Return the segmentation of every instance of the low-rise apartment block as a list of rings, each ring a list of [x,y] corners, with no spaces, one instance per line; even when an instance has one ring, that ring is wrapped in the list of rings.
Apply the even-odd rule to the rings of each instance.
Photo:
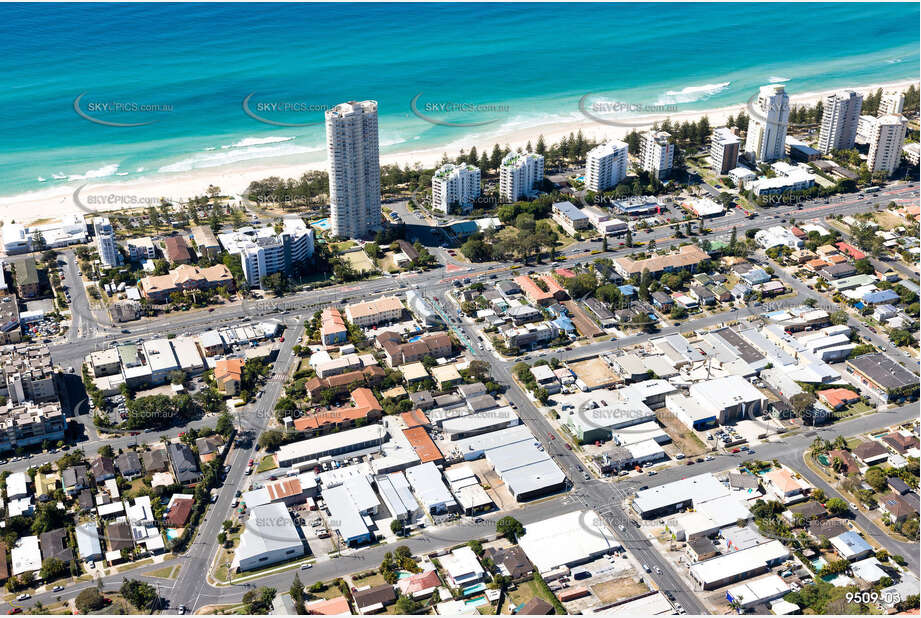
[[[348,321],[361,327],[375,326],[384,323],[398,320],[402,315],[404,307],[397,296],[386,296],[374,300],[355,303],[348,305],[345,310]]]
[[[168,300],[171,294],[194,290],[215,289],[223,287],[229,291],[234,289],[234,279],[228,268],[224,264],[219,264],[205,268],[184,264],[163,275],[150,275],[143,278],[139,282],[142,296],[154,302],[162,302]]]

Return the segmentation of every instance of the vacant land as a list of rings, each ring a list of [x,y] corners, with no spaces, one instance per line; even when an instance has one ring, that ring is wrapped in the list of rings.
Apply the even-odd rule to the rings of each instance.
[[[569,368],[591,389],[613,386],[621,381],[619,377],[615,374],[601,358],[592,358],[581,361],[568,363]]]
[[[591,586],[591,591],[604,603],[609,603],[624,599],[630,598],[647,592],[648,588],[645,584],[636,582],[633,578],[628,577],[611,580],[595,585]]]
[[[376,266],[367,254],[363,251],[353,251],[343,254],[342,258],[351,264],[356,272],[371,272],[377,270]]]
[[[664,425],[666,431],[679,451],[689,457],[695,457],[704,453],[707,451],[705,444],[679,420],[670,412],[663,408],[657,411],[656,415],[658,420]]]

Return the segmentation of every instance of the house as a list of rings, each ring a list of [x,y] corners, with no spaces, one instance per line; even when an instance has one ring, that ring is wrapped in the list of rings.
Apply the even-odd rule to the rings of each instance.
[[[489,558],[502,574],[510,578],[514,581],[522,580],[531,576],[534,572],[534,567],[521,547],[514,545],[506,548],[490,548],[485,551],[485,556]]]
[[[78,554],[81,559],[85,561],[93,561],[103,559],[103,552],[98,530],[95,522],[87,522],[76,526],[75,533]]]
[[[194,497],[190,494],[174,494],[167,505],[165,521],[168,526],[175,528],[182,528],[186,525],[191,514],[192,507],[194,506]]]
[[[330,599],[321,599],[305,603],[306,611],[308,615],[328,615],[333,616],[352,615],[351,609],[347,598],[343,596],[338,596]]]
[[[184,485],[194,484],[199,480],[201,476],[195,456],[192,450],[186,444],[172,442],[167,445],[167,450],[172,470],[174,475],[178,482]]]
[[[104,456],[99,456],[93,460],[91,466],[92,473],[97,483],[110,479],[114,479],[116,474],[114,461],[112,458]]]
[[[885,446],[876,441],[868,440],[860,444],[856,447],[852,449],[853,454],[863,463],[869,466],[880,463],[888,458],[889,453]]]
[[[516,615],[552,615],[556,612],[551,604],[539,597],[533,597],[518,608],[515,612]]]
[[[416,573],[398,580],[396,585],[402,595],[408,596],[414,599],[426,598],[432,595],[439,586],[443,585],[436,570],[432,569],[428,569],[418,573]]]
[[[892,432],[885,435],[880,439],[899,454],[904,454],[910,449],[915,449],[919,448],[919,439],[917,436],[900,432]]]
[[[239,393],[242,381],[242,373],[245,363],[245,359],[239,358],[219,359],[215,364],[214,371],[214,379],[217,384],[220,391],[225,395],[234,396]]]
[[[671,311],[674,304],[673,299],[665,293],[660,291],[656,291],[651,294],[653,305],[658,309],[665,311]]]
[[[892,491],[899,495],[903,495],[911,491],[910,487],[905,481],[898,477],[887,477],[887,484]]]
[[[851,562],[865,558],[873,553],[873,549],[856,531],[849,531],[829,539],[834,548],[841,557]]]
[[[56,559],[66,564],[70,563],[74,556],[73,551],[67,544],[69,537],[67,530],[63,527],[40,534],[40,543],[43,560],[52,559]]]
[[[834,388],[821,391],[817,394],[819,400],[820,400],[834,410],[837,410],[860,400],[860,396],[850,390],[842,388]]]
[[[560,392],[561,385],[559,380],[549,365],[536,365],[529,370],[535,379],[538,386],[547,390],[548,393],[553,394]]]
[[[807,521],[823,518],[828,514],[825,508],[822,504],[816,501],[809,501],[804,503],[794,505],[789,507],[789,511],[791,514],[791,519],[795,520],[797,514]]]
[[[140,475],[143,471],[140,459],[138,455],[135,451],[126,451],[116,457],[115,464],[121,476],[128,480],[130,480]]]
[[[830,450],[827,455],[829,463],[833,465],[836,458],[844,465],[844,470],[845,475],[858,474],[859,472],[859,466],[853,456],[849,451],[841,449],[837,449],[833,450]]]
[[[151,450],[143,452],[141,456],[144,468],[147,473],[162,472],[167,471],[169,467],[169,462],[167,453],[165,448],[155,448]]]
[[[881,511],[889,515],[890,520],[896,523],[900,523],[911,517],[917,516],[918,512],[902,495],[894,492],[890,492],[880,497],[878,500],[879,507]]]
[[[823,539],[830,539],[845,533],[849,530],[848,525],[842,520],[838,518],[811,521],[808,525],[809,534],[819,540]]]
[[[133,535],[129,524],[122,517],[117,520],[105,525],[105,535],[110,552],[119,552],[123,549],[133,550],[134,546]]]
[[[42,556],[39,545],[39,538],[36,536],[25,536],[17,539],[14,546],[11,550],[12,575],[16,576],[25,573],[34,573],[42,568]]]
[[[370,614],[380,611],[395,602],[397,598],[395,590],[393,586],[387,583],[376,586],[367,586],[353,591],[352,596],[356,608],[360,614]]]
[[[87,473],[88,471],[86,465],[78,465],[67,468],[63,472],[62,479],[62,483],[64,490],[67,495],[72,497],[84,489],[89,488],[89,483]]]
[[[485,579],[486,573],[470,546],[463,546],[440,558],[442,569],[446,575],[448,584],[454,588],[462,588],[479,583]]]
[[[772,493],[784,504],[795,501],[804,499],[811,486],[804,481],[795,477],[791,471],[785,468],[781,468],[772,471],[763,476],[768,491]]]
[[[202,463],[206,463],[216,458],[220,453],[224,445],[224,439],[218,434],[197,438],[195,444],[198,451],[198,456]]]

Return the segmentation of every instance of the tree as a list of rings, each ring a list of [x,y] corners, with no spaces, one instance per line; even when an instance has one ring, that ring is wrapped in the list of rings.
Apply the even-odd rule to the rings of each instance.
[[[396,518],[391,521],[390,528],[393,534],[402,536],[404,529],[404,525],[402,521]]]
[[[102,608],[105,604],[104,598],[100,592],[96,587],[90,587],[80,592],[77,596],[75,602],[77,609],[83,614],[90,614]]]
[[[119,592],[136,608],[140,610],[147,609],[153,609],[159,598],[155,587],[145,582],[125,578]]]
[[[246,592],[243,597],[244,613],[251,614],[259,614],[263,615],[268,614],[272,607],[272,602],[276,594],[276,589],[268,587],[262,587]]]
[[[275,451],[284,441],[284,434],[278,430],[268,430],[259,435],[258,444],[259,448],[269,451]]]
[[[842,325],[847,323],[849,319],[848,314],[843,310],[838,310],[831,313],[829,317],[830,322],[834,325]]]
[[[881,468],[875,466],[868,469],[865,474],[865,479],[867,483],[877,491],[881,491],[887,487],[887,477]]]
[[[395,604],[395,609],[397,614],[406,615],[413,615],[421,609],[421,603],[408,596],[400,595]]]
[[[497,521],[496,526],[497,533],[498,533],[514,543],[525,533],[524,526],[516,519],[510,516],[505,516]]]
[[[289,593],[295,606],[296,613],[299,615],[306,615],[304,587],[296,572],[290,588]]]
[[[51,581],[64,575],[68,572],[67,564],[60,560],[55,558],[48,558],[43,561],[40,573],[43,580],[47,581]]]
[[[796,414],[801,417],[809,410],[810,410],[816,401],[816,397],[812,394],[807,392],[803,392],[795,395],[790,398],[790,401],[793,409]]]
[[[848,512],[849,508],[848,504],[841,498],[835,497],[826,500],[825,507],[831,515],[836,516]]]
[[[889,336],[890,342],[899,347],[902,347],[911,345],[912,339],[911,334],[909,331],[902,329],[894,329],[890,331]]]
[[[625,236],[625,246],[628,247],[632,247],[633,245],[632,233],[630,229],[628,229]]]

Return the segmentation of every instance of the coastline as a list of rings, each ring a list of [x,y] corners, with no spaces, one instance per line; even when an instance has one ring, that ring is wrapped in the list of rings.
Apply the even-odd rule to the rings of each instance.
[[[26,224],[40,220],[53,220],[72,213],[89,213],[159,204],[161,196],[179,202],[204,193],[209,185],[219,186],[223,194],[237,196],[253,181],[272,176],[284,178],[297,177],[309,170],[325,169],[327,161],[296,162],[297,155],[273,159],[252,160],[238,164],[126,181],[74,183],[14,196],[0,198],[0,221]],[[718,108],[631,117],[629,127],[618,127],[600,123],[588,118],[519,128],[507,131],[455,139],[447,145],[383,154],[380,159],[382,165],[396,164],[400,166],[420,164],[424,167],[434,167],[444,154],[455,158],[462,147],[467,152],[474,145],[479,152],[488,152],[494,144],[507,145],[514,150],[536,140],[541,134],[548,145],[580,130],[588,140],[619,139],[634,129],[643,130],[667,118],[674,122],[695,121],[706,115],[712,127],[722,126],[727,118],[745,109],[746,103]],[[843,88],[838,88],[819,92],[790,94],[791,105],[813,104],[825,96]],[[898,82],[849,87],[862,93],[873,92],[880,88],[905,90],[911,84],[918,84],[917,80],[904,80]]]

